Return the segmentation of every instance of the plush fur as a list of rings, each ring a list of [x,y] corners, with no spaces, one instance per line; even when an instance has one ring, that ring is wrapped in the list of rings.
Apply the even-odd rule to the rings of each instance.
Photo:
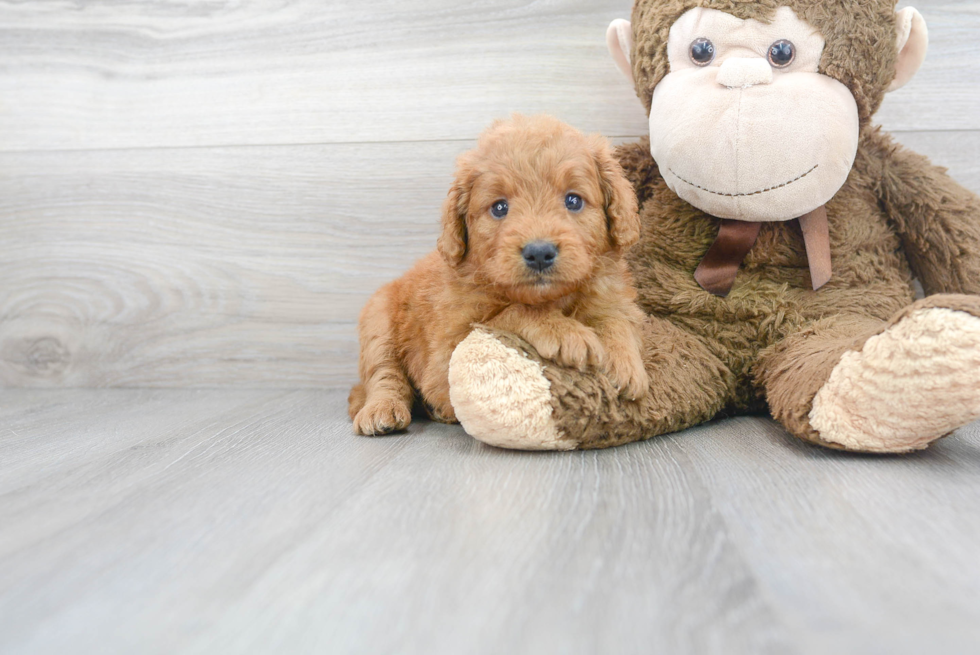
[[[850,89],[858,105],[862,125],[866,125],[878,108],[893,77],[897,59],[895,0],[843,0],[832,2],[825,0],[756,0],[749,2],[742,0],[640,0],[634,4],[632,19],[634,39],[634,46],[631,58],[637,94],[649,112],[653,88],[668,72],[666,46],[671,25],[685,12],[695,6],[723,11],[741,19],[752,19],[767,22],[780,6],[792,7],[797,15],[819,30],[827,41],[820,66],[821,72],[841,82]]]
[[[649,111],[652,89],[668,71],[665,51],[670,25],[690,7],[708,7],[764,21],[780,6],[789,6],[823,33],[827,43],[819,71],[844,83],[856,98],[861,122],[858,154],[846,183],[827,205],[834,276],[820,291],[812,291],[802,233],[797,223],[765,223],[727,298],[717,297],[699,287],[692,275],[718,233],[719,221],[680,199],[666,186],[646,140],[618,148],[617,156],[638,193],[643,235],[627,256],[639,291],[639,304],[649,316],[643,327],[646,366],[651,378],[650,394],[636,402],[625,402],[606,378],[553,365],[542,368],[553,412],[548,438],[566,448],[607,447],[682,429],[718,416],[767,410],[795,436],[828,447],[858,451],[899,452],[922,447],[939,436],[928,426],[943,425],[946,432],[980,415],[980,381],[970,377],[965,392],[935,397],[926,410],[945,417],[914,416],[902,437],[892,441],[876,428],[860,436],[858,417],[848,416],[847,391],[838,381],[821,398],[842,404],[814,409],[814,401],[838,367],[850,362],[834,379],[859,380],[864,376],[878,376],[876,384],[902,391],[888,400],[864,393],[864,411],[878,411],[925,394],[931,378],[914,374],[916,360],[924,362],[937,339],[922,326],[937,325],[936,319],[901,323],[920,310],[947,309],[962,317],[965,334],[941,337],[966,353],[975,341],[980,315],[980,200],[922,157],[903,149],[869,122],[894,76],[896,49],[895,0],[759,0],[637,0],[633,14],[632,68],[639,96]],[[490,422],[482,397],[495,394],[492,380],[465,376],[468,343],[458,348],[454,395],[466,400],[464,427]],[[878,334],[910,363],[902,379],[885,380],[871,357],[849,357]],[[501,359],[515,353],[541,363],[541,355],[513,334],[491,333],[502,346]],[[517,447],[538,448],[533,432],[501,437],[498,431],[489,443],[523,443]],[[914,302],[913,278],[919,278],[929,298]],[[817,415],[823,433],[810,423]]]
[[[641,357],[639,327],[643,319],[622,253],[640,236],[636,202],[630,185],[602,137],[587,137],[552,117],[517,117],[494,125],[481,136],[477,148],[459,157],[454,184],[445,202],[439,248],[421,261],[403,277],[383,287],[370,300],[360,316],[360,383],[350,391],[349,410],[356,433],[369,436],[407,428],[416,391],[434,420],[456,421],[449,394],[448,371],[451,352],[476,324],[485,324],[523,336],[541,354],[575,370],[601,368],[629,399],[643,395],[649,383]],[[551,242],[558,251],[553,264],[541,272],[526,262],[524,248],[533,242]],[[585,201],[582,209],[567,208],[566,196],[574,192]],[[492,206],[505,199],[509,208],[502,218],[491,214]]]

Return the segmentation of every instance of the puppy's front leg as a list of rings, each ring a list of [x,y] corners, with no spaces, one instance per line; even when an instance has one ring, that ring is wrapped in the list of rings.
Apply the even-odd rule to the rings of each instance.
[[[617,313],[607,317],[594,327],[607,351],[606,369],[610,379],[619,389],[621,394],[630,399],[634,400],[643,396],[648,392],[650,380],[642,358],[643,342],[640,327],[642,316],[638,309],[630,308],[629,312],[623,314]]]
[[[601,366],[606,360],[606,350],[595,331],[576,320],[563,315],[559,309],[552,307],[539,307],[515,304],[509,306],[487,323],[491,327],[515,333],[534,347],[543,358],[553,360],[564,366],[582,370],[589,366]]]
[[[362,312],[359,323],[360,356],[359,367],[361,382],[352,389],[349,398],[349,412],[356,434],[369,436],[382,435],[407,428],[411,421],[411,412],[414,394],[392,338],[389,298],[390,287],[386,286],[373,295]]]
[[[462,340],[463,336],[450,342],[453,346],[444,350],[432,353],[428,367],[422,375],[418,383],[419,388],[426,411],[432,420],[443,423],[458,423],[451,403],[449,391],[448,370],[453,348]]]

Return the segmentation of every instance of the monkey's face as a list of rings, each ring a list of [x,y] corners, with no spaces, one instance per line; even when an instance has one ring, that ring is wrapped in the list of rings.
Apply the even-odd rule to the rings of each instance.
[[[668,186],[681,198],[713,216],[750,221],[783,221],[804,215],[829,201],[845,182],[856,157],[859,133],[858,107],[848,87],[817,71],[825,43],[821,34],[787,7],[780,7],[771,23],[740,19],[718,10],[699,8],[689,10],[671,26],[668,43],[669,72],[654,89],[650,114],[651,151]]]

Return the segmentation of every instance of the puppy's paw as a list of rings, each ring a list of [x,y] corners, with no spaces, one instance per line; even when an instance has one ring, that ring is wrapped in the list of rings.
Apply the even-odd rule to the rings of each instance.
[[[357,414],[363,407],[366,401],[366,392],[363,384],[357,384],[351,389],[348,400],[348,413],[351,420],[353,420]]]
[[[354,433],[365,436],[378,436],[405,429],[411,423],[411,410],[403,401],[389,398],[375,398],[369,400],[353,419]]]
[[[646,395],[649,391],[650,380],[641,356],[637,353],[619,354],[608,359],[606,365],[608,375],[613,384],[619,389],[620,395],[631,400],[636,400]]]
[[[431,405],[426,403],[425,409],[430,418],[434,421],[442,423],[453,424],[458,423],[453,406],[448,402]]]
[[[538,353],[543,358],[549,360],[555,360],[560,352],[561,344],[556,335],[550,332],[536,330],[520,334]]]
[[[594,330],[573,319],[566,317],[560,317],[528,326],[518,332],[538,353],[542,358],[554,361],[563,366],[583,371],[589,366],[602,367],[606,358],[606,349]]]
[[[564,366],[583,371],[589,366],[600,366],[605,362],[607,357],[606,350],[595,331],[579,323],[570,323],[559,337],[559,350],[554,359]]]

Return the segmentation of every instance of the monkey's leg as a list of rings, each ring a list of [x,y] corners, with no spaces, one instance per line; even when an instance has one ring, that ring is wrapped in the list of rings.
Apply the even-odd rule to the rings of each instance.
[[[380,435],[407,428],[411,420],[411,410],[414,397],[412,386],[397,356],[391,336],[391,327],[387,304],[388,300],[387,286],[373,295],[362,312],[359,323],[360,351],[359,370],[362,383],[354,386],[349,397],[349,411],[356,434],[369,436]]]
[[[942,295],[925,298],[902,311],[888,323],[849,316],[827,318],[790,337],[761,356],[756,377],[765,389],[772,415],[797,437],[832,448],[864,452],[904,452],[921,449],[980,416],[980,298],[971,296]]]
[[[735,384],[734,376],[711,351],[703,339],[659,318],[649,316],[643,326],[645,367],[650,377],[650,393],[636,402],[623,399],[614,384],[602,372],[583,372],[544,361],[528,344],[512,334],[478,328],[454,350],[450,366],[450,393],[457,417],[470,435],[493,446],[528,450],[565,450],[609,447],[683,429],[714,417],[732,395]]]

